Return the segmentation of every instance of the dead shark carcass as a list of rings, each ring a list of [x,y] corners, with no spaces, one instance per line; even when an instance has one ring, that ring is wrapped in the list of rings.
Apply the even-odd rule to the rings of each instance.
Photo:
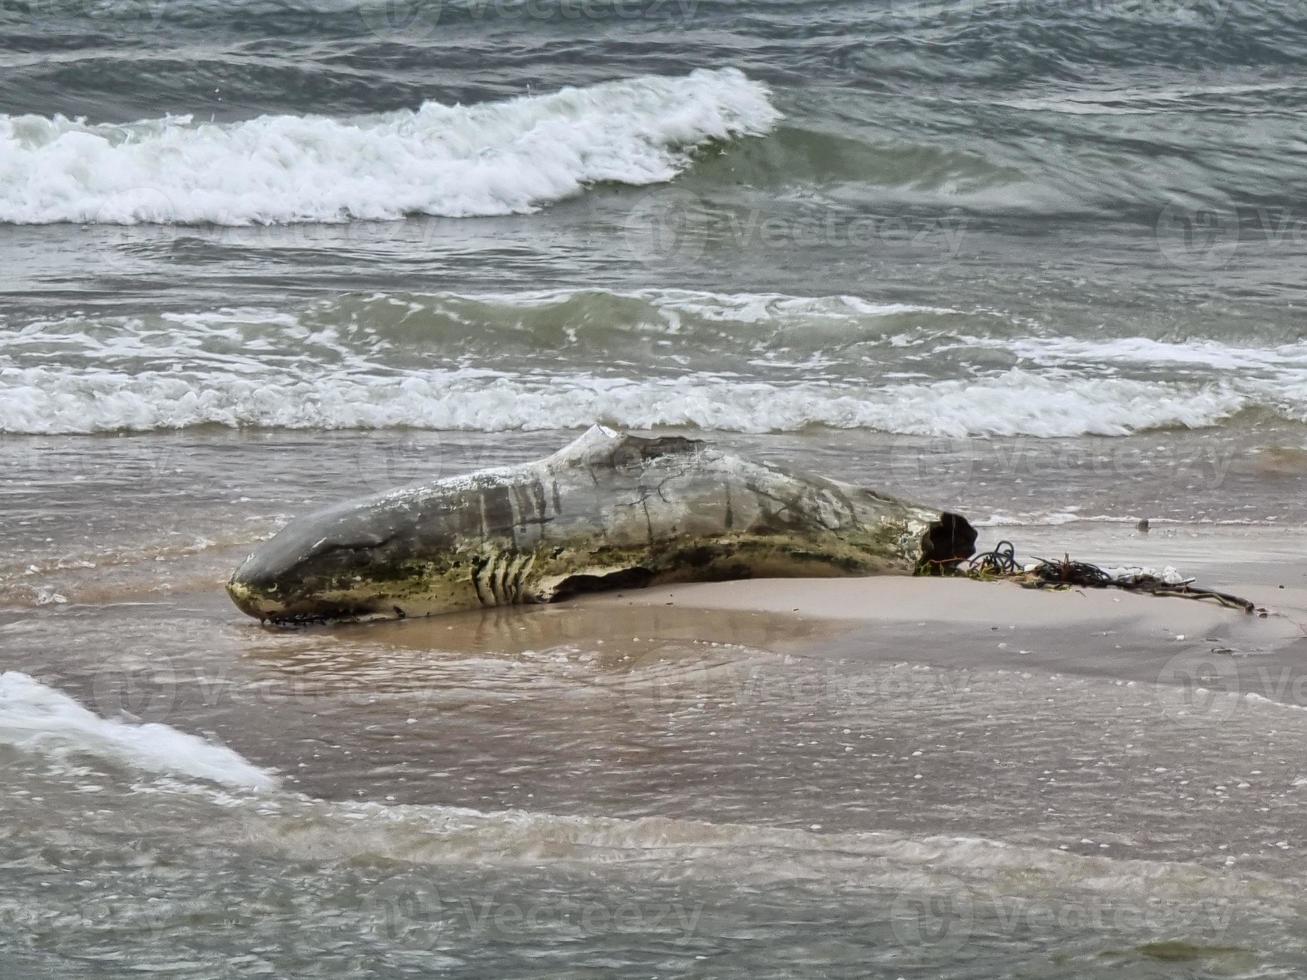
[[[501,604],[546,602],[600,589],[767,576],[851,576],[948,567],[972,555],[976,533],[962,516],[932,512],[867,489],[747,460],[682,437],[641,438],[596,425],[571,444],[543,460],[482,471],[340,504],[296,519],[254,551],[233,574],[226,588],[238,607],[251,616],[276,621],[422,616]]]

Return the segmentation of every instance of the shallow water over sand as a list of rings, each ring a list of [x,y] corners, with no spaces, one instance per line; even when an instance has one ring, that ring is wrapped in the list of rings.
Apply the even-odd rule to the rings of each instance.
[[[1179,975],[1152,943],[1179,943],[1185,966],[1223,975],[1293,975],[1307,959],[1300,942],[1302,746],[1307,742],[1307,711],[1264,701],[1201,701],[1181,685],[1051,672],[1034,650],[1024,671],[987,654],[1004,641],[960,628],[934,642],[976,646],[966,666],[930,666],[902,628],[865,633],[758,613],[697,613],[660,604],[628,609],[555,607],[325,631],[271,632],[235,617],[213,593],[134,607],[71,607],[10,618],[3,630],[11,664],[121,724],[164,723],[236,750],[246,761],[199,776],[185,744],[161,773],[95,731],[65,745],[53,732],[26,742],[3,726],[10,873],[5,912],[14,928],[7,964],[20,975],[106,976],[144,967],[199,978],[239,950],[231,976],[350,969],[362,975],[554,975],[557,971],[680,972],[702,955],[713,974],[994,975],[1013,967],[1040,975]],[[1138,657],[1166,661],[1178,644],[1160,635],[1137,648]],[[1110,640],[1043,636],[1089,655]],[[51,658],[55,622],[78,641]],[[277,783],[250,794],[252,764]],[[32,692],[6,689],[5,718]]]
[[[294,513],[339,499],[546,454],[594,421],[678,431],[964,513],[1023,554],[1174,565],[1271,605],[1303,605],[1307,478],[1307,349],[1302,328],[1301,82],[1307,27],[1293,3],[1021,4],[278,2],[72,3],[0,4],[0,912],[0,977],[921,977],[1299,977],[1307,973],[1303,856],[1307,687],[1291,616],[1246,623],[1160,599],[1157,613],[1069,623],[946,592],[916,616],[886,590],[849,601],[895,606],[886,622],[830,622],[790,605],[693,611],[678,594],[331,630],[266,631],[231,608],[220,585],[241,557]]]
[[[46,503],[21,512],[0,618],[6,680],[0,691],[1,760],[7,976],[413,975],[1020,976],[1297,976],[1307,965],[1302,926],[1306,703],[1291,619],[1255,621],[1203,607],[1202,629],[1186,634],[1190,603],[1157,599],[1160,621],[958,623],[955,615],[860,624],[749,610],[694,610],[674,593],[330,629],[269,631],[233,610],[219,584],[249,545],[301,507],[367,489],[385,462],[387,480],[536,454],[539,434],[488,441],[418,433],[405,442],[213,434],[167,444],[154,439],[54,439],[41,456],[85,468],[47,483]],[[1299,601],[1301,537],[1274,527],[1286,498],[1266,496],[1255,524],[1203,524],[1194,513],[1140,536],[1128,521],[984,527],[982,544],[1012,536],[1021,551],[1178,564],[1208,581]],[[864,480],[890,459],[894,444],[865,442],[852,454],[820,439],[755,443],[751,448]],[[1121,481],[1123,517],[1153,510],[1157,486]],[[978,507],[1005,510],[981,463],[963,487]],[[1234,456],[1226,478],[1258,485],[1250,449]],[[1088,496],[1106,488],[1088,464],[1064,470]]]

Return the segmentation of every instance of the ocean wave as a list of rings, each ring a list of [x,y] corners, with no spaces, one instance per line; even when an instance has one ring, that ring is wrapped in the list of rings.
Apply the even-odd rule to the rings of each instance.
[[[832,360],[849,345],[916,343],[915,332],[1002,331],[1006,324],[1002,316],[903,303],[880,303],[849,295],[805,297],[773,293],[721,293],[681,289],[604,290],[557,289],[516,292],[346,295],[292,309],[245,307],[124,317],[80,316],[9,323],[0,312],[0,368],[59,364],[131,373],[182,366],[251,377],[276,372],[340,369],[376,372],[410,372],[421,368],[474,363],[523,369],[556,365],[558,353],[566,351],[573,368],[644,364],[655,374],[672,365],[732,360],[743,369],[741,357]]]
[[[0,432],[31,434],[144,431],[214,425],[242,428],[419,429],[490,431],[584,428],[598,419],[626,428],[685,427],[754,433],[799,431],[811,425],[926,436],[1117,436],[1155,428],[1213,426],[1244,410],[1259,410],[1289,421],[1307,422],[1307,344],[1240,346],[1206,339],[1170,340],[1133,336],[1078,339],[993,311],[878,302],[851,295],[815,296],[652,289],[625,292],[555,289],[516,293],[348,295],[289,309],[237,308],[131,317],[84,316],[0,325]]]
[[[560,288],[522,291],[346,294],[289,308],[233,307],[131,316],[78,315],[54,319],[21,319],[0,313],[0,369],[56,364],[130,372],[177,367],[228,371],[246,376],[313,368],[403,372],[453,363],[525,369],[536,353],[553,365],[564,350],[573,369],[588,366],[647,367],[654,375],[667,366],[750,368],[829,367],[845,374],[809,374],[809,378],[927,378],[934,365],[942,378],[994,367],[1069,369],[1150,378],[1227,380],[1235,374],[1277,380],[1290,390],[1307,381],[1307,342],[1277,336],[1231,340],[1166,332],[1156,336],[1100,331],[1096,337],[1076,337],[1049,328],[1041,321],[992,309],[877,301],[854,295],[801,296],[770,292],[720,292],[674,288],[618,290]]]
[[[38,682],[27,674],[11,671],[0,674],[0,743],[27,751],[55,757],[90,755],[145,771],[199,778],[233,788],[264,790],[276,789],[277,778],[252,764],[232,750],[159,723],[134,724],[102,718],[62,692]]]
[[[879,187],[882,198],[895,188],[899,199],[978,206],[1003,201],[1050,208],[1067,206],[1068,200],[1054,189],[1035,187],[1020,167],[986,156],[984,147],[977,143],[940,145],[902,135],[868,132],[853,136],[782,124],[763,143],[739,147],[725,157],[706,161],[697,171],[705,180],[734,181],[760,186],[829,187],[835,185],[855,185],[864,196]]]
[[[698,375],[640,380],[589,375],[507,376],[476,370],[431,371],[400,378],[332,375],[305,380],[216,376],[186,378],[185,374],[150,372],[132,377],[116,373],[35,368],[0,373],[0,432],[43,434],[152,430],[207,425],[266,428],[377,429],[395,427],[487,431],[581,428],[600,420],[624,428],[688,427],[750,433],[798,431],[811,426],[870,429],[912,435],[1068,437],[1089,434],[1120,436],[1151,428],[1211,426],[1249,406],[1251,399],[1227,387],[1113,379],[1052,377],[1016,369],[991,378],[864,387],[801,382],[781,384]]]
[[[1170,341],[1135,336],[1100,340],[1069,337],[1051,337],[1002,339],[978,337],[963,338],[966,343],[976,347],[993,346],[1007,351],[1032,364],[1067,366],[1072,363],[1138,365],[1170,368],[1180,371],[1202,369],[1213,371],[1292,371],[1307,372],[1307,343],[1302,342],[1266,347],[1232,345],[1213,340],[1197,339]]]
[[[70,222],[102,224],[162,223],[235,225],[398,219],[411,214],[460,217],[524,213],[577,194],[593,183],[655,184],[673,179],[706,143],[766,132],[779,118],[765,87],[733,69],[698,70],[684,77],[647,76],[469,106],[427,103],[417,110],[341,119],[318,116],[272,115],[229,124],[203,123],[182,115],[124,125],[97,125],[60,117],[0,116],[0,222],[23,224]]]
[[[386,805],[370,802],[333,802],[285,797],[260,801],[257,816],[247,818],[243,836],[294,857],[331,853],[352,855],[365,860],[398,859],[417,865],[495,864],[505,867],[548,864],[607,865],[620,861],[626,874],[665,875],[669,864],[689,867],[723,880],[766,887],[780,881],[850,882],[902,889],[929,887],[937,893],[941,881],[956,890],[973,881],[992,888],[996,882],[1013,881],[1107,893],[1118,899],[1123,895],[1172,896],[1192,901],[1203,896],[1244,896],[1275,891],[1274,883],[1247,873],[1235,878],[1186,862],[1078,854],[1039,843],[1017,843],[977,836],[947,835],[913,837],[885,831],[822,832],[814,829],[653,817],[631,819],[567,816],[523,810],[486,811],[437,805]]]

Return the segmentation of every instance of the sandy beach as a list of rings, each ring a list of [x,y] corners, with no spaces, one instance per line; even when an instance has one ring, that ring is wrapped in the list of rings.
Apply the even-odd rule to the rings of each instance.
[[[823,623],[833,634],[828,648],[832,655],[862,654],[871,659],[897,659],[948,667],[1000,667],[1156,681],[1170,677],[1174,683],[1198,683],[1198,664],[1219,665],[1216,676],[1240,676],[1239,691],[1268,694],[1262,687],[1248,686],[1269,673],[1307,661],[1307,589],[1249,585],[1235,590],[1268,614],[1247,614],[1212,602],[1140,595],[1114,589],[1034,590],[1010,583],[949,579],[883,577],[870,579],[774,580],[689,585],[592,598],[587,605],[627,609],[671,604],[691,616],[705,612],[747,612],[771,619]]]
[[[1303,980],[1307,967],[1307,215],[1302,192],[1307,14],[1283,1],[1028,3],[919,0],[0,0],[0,980]],[[780,578],[944,565],[968,528],[950,519],[925,550],[918,535],[941,511],[965,517],[984,552],[1009,541],[1018,558],[1166,569],[1253,601],[1265,616],[1191,600],[947,578]],[[675,454],[636,447],[505,477],[570,445],[595,425],[683,447]],[[681,565],[727,581],[586,593],[593,585],[682,581]],[[566,601],[496,607],[561,589]],[[453,478],[439,497],[400,491]],[[450,534],[475,543],[431,559]]]
[[[654,935],[672,957],[718,957],[761,976],[803,973],[817,961],[923,977],[1019,958],[1069,978],[1121,965],[1144,974],[1172,961],[1220,971],[1295,969],[1307,952],[1298,946],[1307,724],[1307,579],[1301,537],[1283,529],[1174,525],[1145,535],[1111,523],[981,528],[980,548],[1011,537],[1022,553],[1179,566],[1204,584],[1245,595],[1268,610],[1265,618],[1209,603],[1100,590],[1036,591],[1001,582],[897,577],[736,581],[595,594],[566,602],[394,621],[272,630],[237,612],[221,583],[275,518],[224,540],[194,524],[165,549],[12,569],[0,620],[7,672],[0,680],[0,757],[19,781],[6,806],[20,847],[59,835],[91,877],[115,876],[118,900],[61,902],[61,931],[27,941],[8,961],[32,977],[104,935],[145,928],[133,961],[163,967],[194,916],[229,916],[277,962],[302,968],[332,955],[339,920],[373,953],[473,976],[489,962],[511,975],[544,950],[546,964],[631,957]],[[52,872],[44,859],[18,873],[0,912],[17,924]],[[204,508],[289,508],[304,476],[293,470],[264,499],[209,503]],[[124,886],[116,827],[131,826],[145,861]],[[760,932],[787,946],[782,966],[756,959],[739,937]],[[296,911],[303,888],[317,889],[316,912]],[[196,876],[225,881],[224,890],[196,892]]]

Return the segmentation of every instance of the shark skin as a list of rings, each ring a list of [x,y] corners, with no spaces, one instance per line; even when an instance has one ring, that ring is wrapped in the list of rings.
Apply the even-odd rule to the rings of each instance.
[[[852,576],[913,573],[928,565],[946,566],[971,555],[976,534],[962,517],[931,511],[871,490],[746,459],[679,436],[645,438],[594,426],[572,443],[546,458],[514,466],[498,467],[338,504],[293,520],[246,558],[229,580],[227,590],[240,610],[262,620],[285,623],[421,616],[518,603],[542,603],[600,589],[758,577]]]

